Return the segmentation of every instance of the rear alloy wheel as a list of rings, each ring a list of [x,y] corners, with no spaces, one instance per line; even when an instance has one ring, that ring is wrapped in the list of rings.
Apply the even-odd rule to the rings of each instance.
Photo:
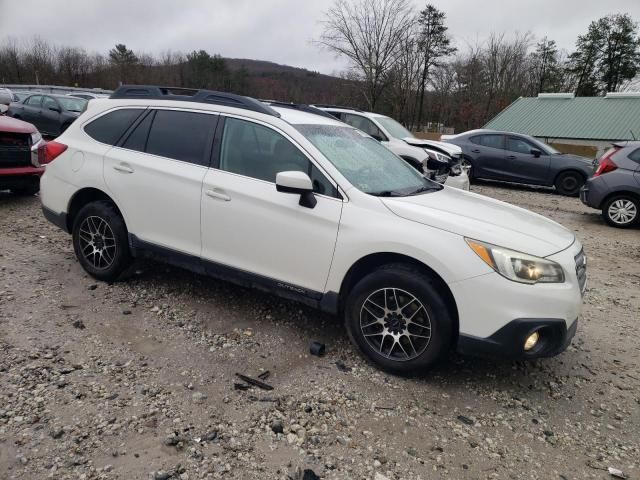
[[[72,232],[74,249],[76,256],[84,269],[94,278],[104,281],[115,281],[128,267],[132,261],[129,250],[128,235],[124,221],[117,210],[111,203],[104,201],[91,202],[83,207],[75,218]]]
[[[639,213],[640,211],[640,202],[634,197],[626,195],[619,195],[613,197],[605,202],[602,211],[602,215],[605,221],[611,226],[619,228],[629,228],[639,223],[640,219]]]
[[[555,187],[558,192],[563,195],[570,196],[577,196],[579,192],[585,181],[585,179],[580,173],[576,172],[564,172],[557,176],[555,183]]]
[[[345,312],[346,327],[351,339],[367,357],[383,369],[392,373],[407,374],[427,369],[443,356],[450,346],[452,321],[450,313],[440,294],[432,285],[431,278],[418,269],[407,265],[395,264],[382,267],[363,278],[354,288],[348,296]]]

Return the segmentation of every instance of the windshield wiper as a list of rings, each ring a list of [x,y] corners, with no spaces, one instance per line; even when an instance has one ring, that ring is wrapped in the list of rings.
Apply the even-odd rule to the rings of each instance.
[[[373,196],[382,197],[395,197],[402,196],[402,194],[398,192],[388,190],[384,190],[382,191],[366,192],[369,194]]]
[[[407,195],[415,195],[421,193],[429,192],[434,191],[438,191],[442,189],[442,186],[438,185],[426,186],[427,185],[419,187],[418,188],[406,194]]]

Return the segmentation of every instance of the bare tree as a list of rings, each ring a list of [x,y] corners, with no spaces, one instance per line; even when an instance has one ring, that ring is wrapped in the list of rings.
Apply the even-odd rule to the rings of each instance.
[[[364,91],[370,109],[374,110],[386,83],[388,74],[397,62],[405,35],[415,20],[414,14],[408,0],[358,0],[354,3],[350,3],[346,0],[336,0],[332,7],[326,12],[323,32],[318,43],[332,51],[347,58],[363,83]]]

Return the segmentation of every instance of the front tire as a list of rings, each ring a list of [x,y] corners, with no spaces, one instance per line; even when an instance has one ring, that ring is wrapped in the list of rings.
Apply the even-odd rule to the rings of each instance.
[[[128,233],[123,219],[113,204],[105,201],[96,201],[85,205],[78,213],[73,224],[72,235],[75,254],[85,271],[98,280],[110,282],[115,281],[130,265],[132,261],[128,243]]]
[[[569,171],[559,174],[554,183],[556,190],[561,194],[567,196],[578,196],[580,189],[585,184],[585,178],[578,172]]]
[[[357,283],[348,296],[345,309],[345,320],[347,331],[352,341],[367,358],[387,372],[399,374],[407,374],[426,370],[445,355],[451,344],[453,322],[451,314],[443,298],[434,286],[430,277],[417,268],[402,264],[392,264],[380,268],[369,274]]]
[[[607,200],[604,204],[602,210],[603,219],[611,226],[618,228],[629,228],[640,223],[640,201],[635,197],[623,194],[614,196]]]

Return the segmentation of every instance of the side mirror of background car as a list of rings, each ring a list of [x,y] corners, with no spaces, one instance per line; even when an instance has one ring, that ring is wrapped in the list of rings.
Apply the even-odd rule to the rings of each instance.
[[[384,138],[378,134],[371,134],[371,137],[380,142],[384,141]]]
[[[60,113],[61,111],[60,107],[52,107],[54,106],[50,107],[49,106],[49,110]]]
[[[314,208],[317,203],[317,201],[313,193],[313,186],[310,178],[306,173],[298,171],[286,171],[277,173],[276,178],[276,188],[278,192],[297,194],[300,194],[300,205],[307,208]]]
[[[2,104],[0,104],[0,115],[1,115],[5,114],[8,110],[8,105]]]
[[[536,149],[531,149],[530,152],[533,156],[537,158],[541,156],[542,152],[540,150]]]

